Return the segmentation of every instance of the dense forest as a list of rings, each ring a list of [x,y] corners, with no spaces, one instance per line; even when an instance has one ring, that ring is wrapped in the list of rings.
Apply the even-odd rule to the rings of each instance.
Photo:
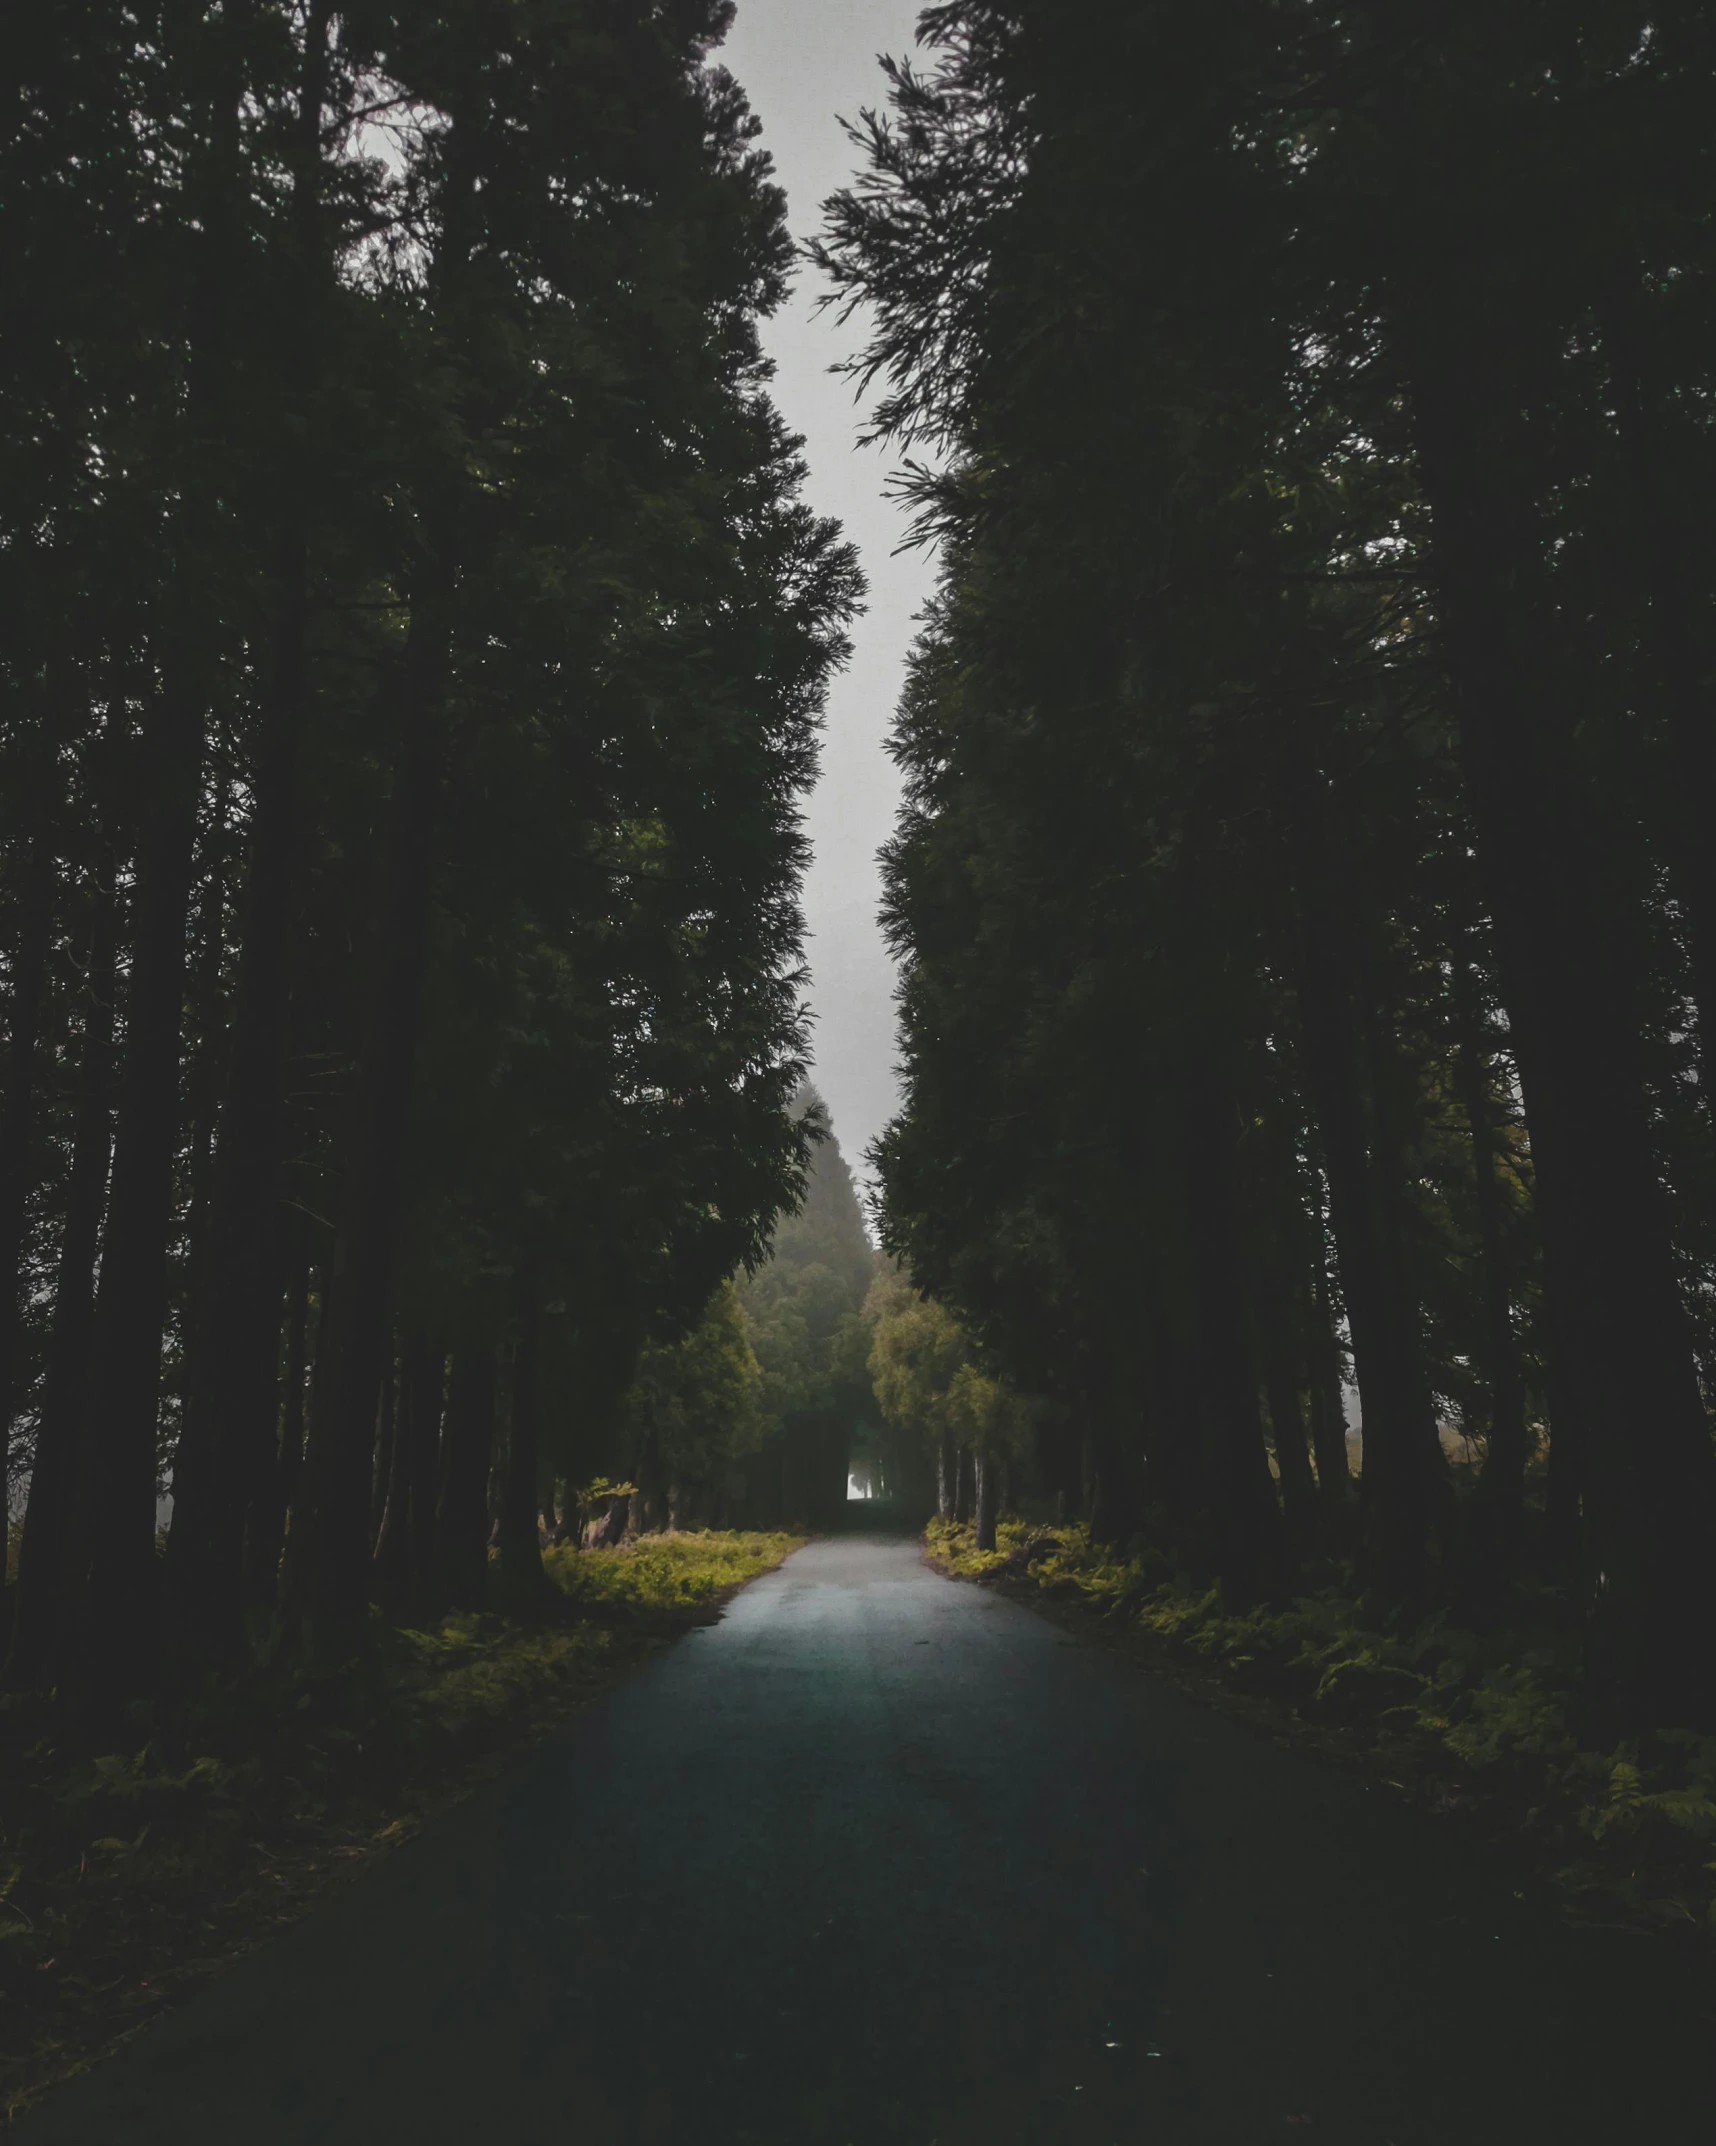
[[[867,341],[853,371],[880,391],[875,432],[907,452],[906,500],[941,567],[893,740],[908,796],[886,864],[888,924],[903,965],[904,1108],[879,1147],[886,1244],[1025,1407],[1038,1494],[1242,1610],[1341,1572],[1372,1619],[1563,1620],[1580,1636],[1586,1735],[1716,1724],[1716,1128],[1716,876],[1712,472],[1716,27],[1707,8],[1582,4],[1173,7],[1094,0],[962,0],[926,11],[921,63],[889,63],[891,105],[854,129],[866,168],[831,204],[818,256]]]
[[[769,402],[756,325],[782,298],[792,245],[743,94],[708,57],[731,13],[719,0],[460,0],[427,8],[252,0],[225,7],[91,2],[18,22],[9,72],[19,97],[0,152],[6,315],[0,335],[0,917],[7,1024],[0,1117],[0,1384],[12,1542],[5,1595],[7,1676],[93,1717],[245,1667],[338,1659],[363,1637],[372,1599],[402,1618],[481,1601],[491,1563],[529,1587],[548,1523],[580,1539],[591,1479],[666,1509],[716,1493],[672,1442],[675,1351],[701,1350],[719,1437],[769,1445],[761,1383],[730,1278],[762,1264],[775,1218],[801,1203],[817,1128],[791,1107],[804,1079],[798,799],[812,777],[822,698],[861,590],[851,550],[801,502],[797,449]],[[785,1416],[833,1406],[810,1377]],[[775,1483],[775,1511],[814,1495]]]
[[[1690,2089],[1650,2138],[1704,2136],[1716,1845],[1716,847],[1716,10],[1684,0],[938,0],[852,122],[816,237],[797,239],[747,94],[719,59],[733,0],[67,0],[9,21],[0,218],[0,2118],[86,2067],[226,1967],[239,1993],[65,2094],[71,2135],[551,2135],[574,2106],[612,2139],[1041,2141],[1613,2137]],[[814,1086],[806,799],[865,586],[854,545],[808,502],[797,327],[764,343],[797,275],[819,298],[928,579],[887,736],[900,781],[879,922],[898,965],[898,1111],[852,1171]],[[753,80],[827,114],[849,16],[754,0]],[[435,1828],[393,1883],[332,1900],[347,1875]],[[776,136],[795,194],[809,126]]]

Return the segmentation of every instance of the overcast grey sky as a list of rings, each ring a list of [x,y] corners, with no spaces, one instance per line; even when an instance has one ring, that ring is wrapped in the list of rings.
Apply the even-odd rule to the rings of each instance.
[[[891,829],[899,783],[882,746],[896,703],[914,616],[929,592],[932,565],[921,551],[894,557],[904,518],[882,495],[889,464],[876,449],[856,449],[859,420],[850,385],[827,370],[859,341],[860,322],[841,330],[830,315],[813,313],[821,279],[802,270],[790,305],[764,332],[777,368],[774,395],[790,426],[804,435],[810,504],[839,520],[860,551],[870,586],[868,611],[856,627],[854,658],[831,692],[820,782],[807,806],[815,854],[806,889],[815,1030],[815,1081],[827,1101],[842,1149],[862,1176],[862,1151],[895,1108],[893,972],[877,926],[877,850]],[[821,201],[851,177],[856,157],[836,121],[884,101],[878,53],[909,53],[920,0],[740,0],[735,27],[720,57],[748,92],[787,197],[795,237],[816,232]]]

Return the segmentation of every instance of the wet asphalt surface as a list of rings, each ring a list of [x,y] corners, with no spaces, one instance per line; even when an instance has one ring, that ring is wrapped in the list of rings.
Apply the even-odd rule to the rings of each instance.
[[[1716,2069],[1689,1969],[1652,1943],[1568,1930],[1522,1902],[1468,1848],[1357,1782],[1281,1752],[1005,1599],[931,1573],[913,1543],[852,1539],[813,1543],[547,1745],[520,1771],[17,2125],[18,2146],[432,2146],[451,2141],[660,2146],[1418,2146],[1709,2146],[1716,2137]]]

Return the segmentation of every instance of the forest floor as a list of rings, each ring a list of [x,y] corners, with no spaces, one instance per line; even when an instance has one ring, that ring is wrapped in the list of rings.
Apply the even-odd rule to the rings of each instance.
[[[1285,1607],[1230,1616],[1214,1592],[1193,1592],[1092,1546],[1084,1528],[1003,1520],[995,1553],[976,1552],[972,1527],[932,1520],[924,1540],[931,1565],[1025,1601],[1067,1629],[1109,1647],[1280,1745],[1337,1766],[1505,1852],[1523,1888],[1580,1925],[1646,1933],[1702,1950],[1716,1935],[1716,1739],[1671,1730],[1646,1744],[1584,1749],[1570,1728],[1578,1677],[1577,1647],[1549,1613],[1533,1616],[1530,1603],[1483,1635],[1458,1629],[1440,1617],[1407,1627],[1370,1620],[1336,1577]]]
[[[365,1668],[322,1686],[227,1693],[167,1725],[139,1719],[136,1748],[73,1755],[64,1749],[49,1704],[29,1693],[0,1697],[0,2123],[141,2029],[197,1983],[239,1960],[472,1792],[690,1628],[715,1621],[724,1602],[751,1579],[779,1565],[804,1539],[788,1534],[692,1533],[645,1538],[608,1549],[546,1553],[550,1588],[528,1617],[456,1614],[423,1631],[377,1623]]]

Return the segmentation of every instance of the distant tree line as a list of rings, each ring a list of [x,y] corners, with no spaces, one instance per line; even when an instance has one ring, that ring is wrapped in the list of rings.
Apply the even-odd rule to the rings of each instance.
[[[237,0],[223,7],[88,0],[13,25],[0,218],[0,927],[7,1033],[0,1085],[0,1383],[12,1544],[3,1646],[10,1678],[102,1705],[234,1669],[257,1646],[300,1660],[349,1650],[375,1596],[402,1615],[479,1598],[490,1550],[527,1578],[538,1557],[545,1421],[618,1412],[647,1346],[673,1346],[803,1191],[809,1135],[786,1107],[803,1079],[797,798],[811,777],[821,699],[860,587],[851,551],[797,499],[801,464],[767,398],[755,324],[781,297],[791,244],[741,93],[707,57],[731,14],[723,0],[459,0],[412,6]]]
[[[830,207],[821,260],[872,326],[859,371],[883,389],[876,430],[919,456],[906,488],[942,569],[893,738],[908,794],[887,865],[889,926],[904,963],[905,1107],[879,1147],[887,1243],[1020,1388],[1052,1403],[1042,1467],[1107,1542],[1146,1537],[1243,1604],[1282,1594],[1314,1560],[1345,1556],[1379,1607],[1493,1620],[1526,1582],[1569,1605],[1584,1632],[1592,1717],[1623,1727],[1716,1719],[1716,1149],[1715,526],[1708,509],[1716,467],[1716,22],[1707,8],[1580,0],[1412,0],[1384,7],[956,0],[923,16],[924,62],[889,66],[892,108],[858,128],[868,168]],[[1362,1480],[1349,1480],[1341,1392],[1350,1373],[1362,1411]],[[1452,1469],[1440,1426],[1462,1430],[1481,1465]]]
[[[611,1517],[620,1531],[688,1526],[827,1529],[839,1521],[853,1470],[874,1447],[880,1423],[868,1365],[873,1323],[869,1298],[879,1259],[865,1226],[856,1189],[819,1095],[807,1085],[788,1106],[793,1120],[808,1125],[813,1139],[803,1199],[776,1221],[765,1260],[717,1288],[701,1320],[685,1335],[647,1343],[630,1387],[611,1413],[578,1406],[562,1410],[547,1455],[546,1482],[559,1467],[569,1490],[596,1477],[626,1484],[627,1510]]]

